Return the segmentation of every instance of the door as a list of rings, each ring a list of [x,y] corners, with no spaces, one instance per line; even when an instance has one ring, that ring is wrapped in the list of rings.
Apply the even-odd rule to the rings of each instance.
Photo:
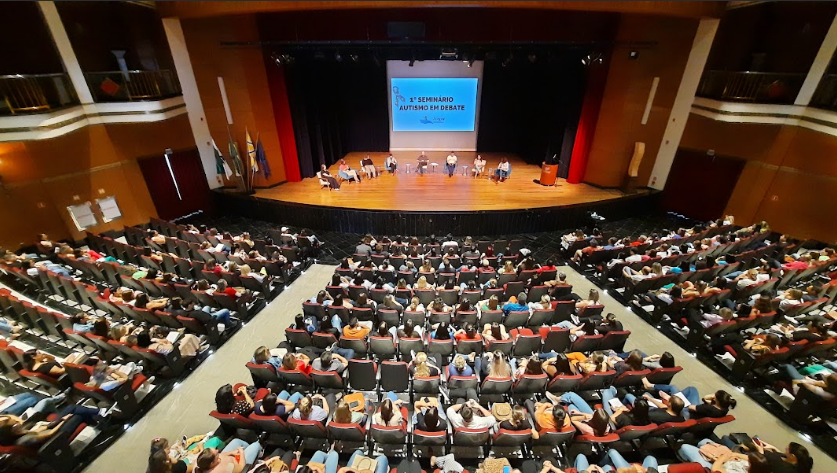
[[[708,155],[703,151],[679,149],[677,153],[664,189],[662,204],[665,209],[694,219],[706,221],[721,218],[745,164],[745,160],[729,157]]]
[[[208,210],[211,202],[210,191],[198,152],[196,148],[176,151],[167,157],[162,153],[158,156],[144,158],[137,160],[156,208],[159,218],[169,220],[185,216],[199,210]]]

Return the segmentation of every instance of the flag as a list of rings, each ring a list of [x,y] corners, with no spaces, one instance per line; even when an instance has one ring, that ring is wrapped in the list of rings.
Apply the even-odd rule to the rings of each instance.
[[[259,136],[257,136],[256,153],[256,158],[261,167],[265,178],[269,178],[271,175],[271,171],[268,162],[267,162],[265,153]]]
[[[227,179],[231,178],[233,173],[226,161],[224,159],[217,145],[212,138],[212,145],[214,152],[216,160],[216,171],[218,175],[225,175]]]
[[[247,128],[245,128],[247,149],[248,159],[248,163],[254,176],[259,170],[258,164],[256,158],[256,152],[254,144]]]
[[[240,177],[242,170],[242,163],[238,152],[236,143],[233,140],[231,134],[229,136],[229,153],[235,169],[235,175]]]

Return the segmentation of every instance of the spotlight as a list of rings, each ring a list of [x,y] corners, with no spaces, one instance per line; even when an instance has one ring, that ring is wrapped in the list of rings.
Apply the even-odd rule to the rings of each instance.
[[[537,57],[535,53],[532,53],[528,54],[528,59],[530,63],[534,63],[537,61]]]
[[[590,54],[587,55],[587,56],[581,59],[581,63],[586,66],[589,65],[592,59]]]
[[[351,61],[355,63],[359,62],[359,56],[356,54],[351,54],[350,57]]]
[[[637,51],[630,51],[629,54],[629,58],[632,59],[638,59],[639,55],[639,52]]]
[[[288,54],[283,54],[281,57],[285,64],[288,65],[289,65],[294,63],[295,59],[294,57]]]
[[[342,58],[343,59],[339,51],[337,51],[334,56],[336,61],[338,62],[342,62]]]

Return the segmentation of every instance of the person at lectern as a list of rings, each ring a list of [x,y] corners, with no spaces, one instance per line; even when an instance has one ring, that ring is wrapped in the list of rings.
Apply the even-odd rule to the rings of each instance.
[[[353,180],[360,183],[360,178],[357,173],[357,171],[349,167],[345,160],[341,158],[340,163],[338,170],[338,175],[343,179],[348,181]]]
[[[385,161],[385,167],[389,172],[390,174],[394,174],[397,170],[397,166],[398,164],[396,158],[390,153],[387,157]]]
[[[506,158],[502,158],[495,172],[496,178],[497,176],[498,181],[503,182],[509,176],[510,172],[510,164]]]
[[[377,177],[377,171],[372,160],[369,155],[365,155],[367,156],[361,162],[363,169],[366,173],[369,178],[373,178]]]
[[[429,159],[423,150],[421,154],[417,159],[417,170],[420,175],[424,175],[427,171],[427,167],[429,163]]]
[[[474,161],[474,165],[473,170],[475,178],[476,177],[480,175],[484,170],[486,164],[486,160],[484,159],[479,155],[478,154]]]
[[[446,169],[449,177],[452,177],[455,171],[457,162],[457,157],[454,151],[450,151],[452,152],[447,156],[446,161]]]

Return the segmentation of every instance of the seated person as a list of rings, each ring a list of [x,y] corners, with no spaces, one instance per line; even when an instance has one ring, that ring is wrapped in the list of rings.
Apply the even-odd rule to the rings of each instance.
[[[454,430],[459,428],[480,429],[492,429],[497,423],[491,412],[483,407],[475,399],[470,399],[466,402],[450,406],[446,412],[449,421]]]
[[[291,395],[284,390],[278,395],[271,393],[260,400],[255,402],[253,413],[257,415],[266,416],[277,416],[285,418],[296,408],[296,405],[303,396],[302,394],[298,392]]]
[[[34,424],[30,421],[24,420],[17,416],[11,415],[0,415],[0,445],[7,446],[17,446],[37,450],[54,436],[59,435],[70,437],[82,424],[95,425],[102,421],[99,409],[76,405],[69,405],[59,411],[56,420],[43,425]],[[54,407],[50,407],[50,410],[54,412]]]
[[[454,339],[458,341],[464,341],[462,340],[473,341],[482,341],[482,337],[476,330],[475,326],[467,321],[463,326],[463,328],[458,330],[454,333]]]
[[[293,419],[302,420],[316,421],[324,423],[329,416],[330,406],[327,398],[318,393],[313,395],[307,395],[299,400],[296,405],[296,409],[292,412],[291,416]]]
[[[499,351],[485,353],[481,356],[476,356],[474,360],[474,371],[480,374],[481,378],[484,379],[488,377],[502,379],[511,378],[516,368],[516,360],[512,358],[509,362],[504,352]]]
[[[338,176],[345,180],[352,180],[360,183],[360,178],[357,172],[353,169],[346,163],[345,159],[341,159],[338,169]]]
[[[388,391],[377,412],[373,415],[372,422],[375,425],[379,425],[392,427],[405,425],[405,420],[402,415],[401,410],[402,400],[398,399],[394,393]]]
[[[451,308],[442,301],[441,297],[437,297],[434,301],[429,304],[428,309],[431,312],[446,313],[451,312]]]
[[[233,390],[233,385],[227,384],[218,389],[215,397],[216,407],[216,411],[222,414],[235,414],[247,417],[253,410],[255,403],[248,392],[247,386],[241,385],[235,393]]]
[[[512,409],[512,414],[510,419],[499,422],[499,429],[503,429],[511,431],[528,431],[533,429],[527,417],[525,407],[516,404]]]
[[[349,404],[345,400],[341,399],[335,408],[335,411],[332,417],[331,422],[342,424],[359,424],[365,427],[367,415],[363,413],[351,410]]]
[[[313,360],[312,365],[313,370],[326,372],[331,371],[337,372],[341,376],[343,375],[348,366],[348,360],[342,356],[336,353],[332,353],[331,351],[324,351],[319,357]]]
[[[596,332],[600,334],[605,335],[611,331],[618,332],[624,330],[622,323],[616,319],[615,313],[608,313],[595,328]]]
[[[478,302],[477,307],[481,313],[487,311],[494,311],[501,310],[501,306],[499,304],[499,299],[497,295],[492,295],[489,299]]]
[[[423,397],[416,400],[414,405],[415,411],[413,424],[416,430],[428,432],[438,432],[447,430],[447,423],[444,417],[444,412],[438,410],[438,398]]]
[[[453,329],[448,322],[441,322],[438,324],[432,325],[431,328],[430,339],[437,340],[453,340]]]
[[[395,334],[399,338],[421,338],[423,334],[423,329],[419,326],[415,326],[413,319],[406,319],[403,325],[397,328],[397,331],[395,327],[390,328],[390,331]]]
[[[454,376],[463,377],[470,377],[474,375],[474,371],[468,364],[465,358],[462,354],[457,354],[454,359],[452,363],[448,365],[447,370],[447,378],[449,379]]]
[[[715,394],[705,396],[701,398],[697,389],[691,386],[683,389],[682,391],[671,385],[653,385],[643,378],[643,385],[646,390],[658,392],[662,400],[666,399],[680,393],[688,400],[690,404],[684,414],[688,418],[692,418],[697,419],[705,417],[719,418],[728,415],[730,409],[734,409],[737,403],[728,392],[719,389]]]
[[[282,361],[277,357],[271,355],[269,349],[265,346],[259,346],[255,351],[250,363],[261,364],[268,364],[272,366],[277,370],[282,367]]]
[[[369,333],[371,329],[358,321],[357,317],[352,317],[347,325],[343,327],[343,336],[348,339],[365,339]]]
[[[551,399],[547,402],[535,402],[531,399],[525,401],[527,408],[532,414],[536,430],[542,430],[559,431],[563,430],[571,425],[571,419],[562,405],[558,402],[553,402]],[[533,437],[538,438],[534,434]]]
[[[289,371],[297,371],[309,376],[312,370],[312,366],[310,364],[310,360],[307,355],[300,353],[297,354],[289,352],[284,355],[282,363],[282,368]]]
[[[554,402],[568,402],[567,410],[573,424],[579,431],[583,435],[592,435],[598,437],[603,436],[611,432],[610,418],[604,409],[599,409],[593,410],[585,400],[575,393],[571,392],[564,393],[559,398],[548,392],[545,394]]]
[[[485,340],[489,342],[494,341],[502,341],[510,339],[510,335],[506,330],[505,326],[497,322],[494,322],[490,324],[485,324],[482,334],[482,336]]]
[[[501,307],[503,312],[507,317],[510,312],[519,312],[524,311],[528,312],[529,310],[527,303],[527,297],[524,292],[520,292],[517,297],[515,302],[511,300]]]
[[[408,366],[408,369],[413,377],[420,377],[424,378],[429,377],[435,377],[440,375],[440,371],[437,366],[429,361],[427,355],[423,352],[418,352]]]
[[[599,301],[600,295],[598,290],[594,288],[589,291],[587,299],[576,302],[576,309],[580,310],[588,306],[593,305],[599,305]]]
[[[258,441],[250,444],[240,439],[232,439],[223,450],[219,451],[214,448],[208,448],[203,450],[199,455],[195,464],[199,468],[201,473],[243,473],[246,466],[255,463],[259,456],[262,447]]]

